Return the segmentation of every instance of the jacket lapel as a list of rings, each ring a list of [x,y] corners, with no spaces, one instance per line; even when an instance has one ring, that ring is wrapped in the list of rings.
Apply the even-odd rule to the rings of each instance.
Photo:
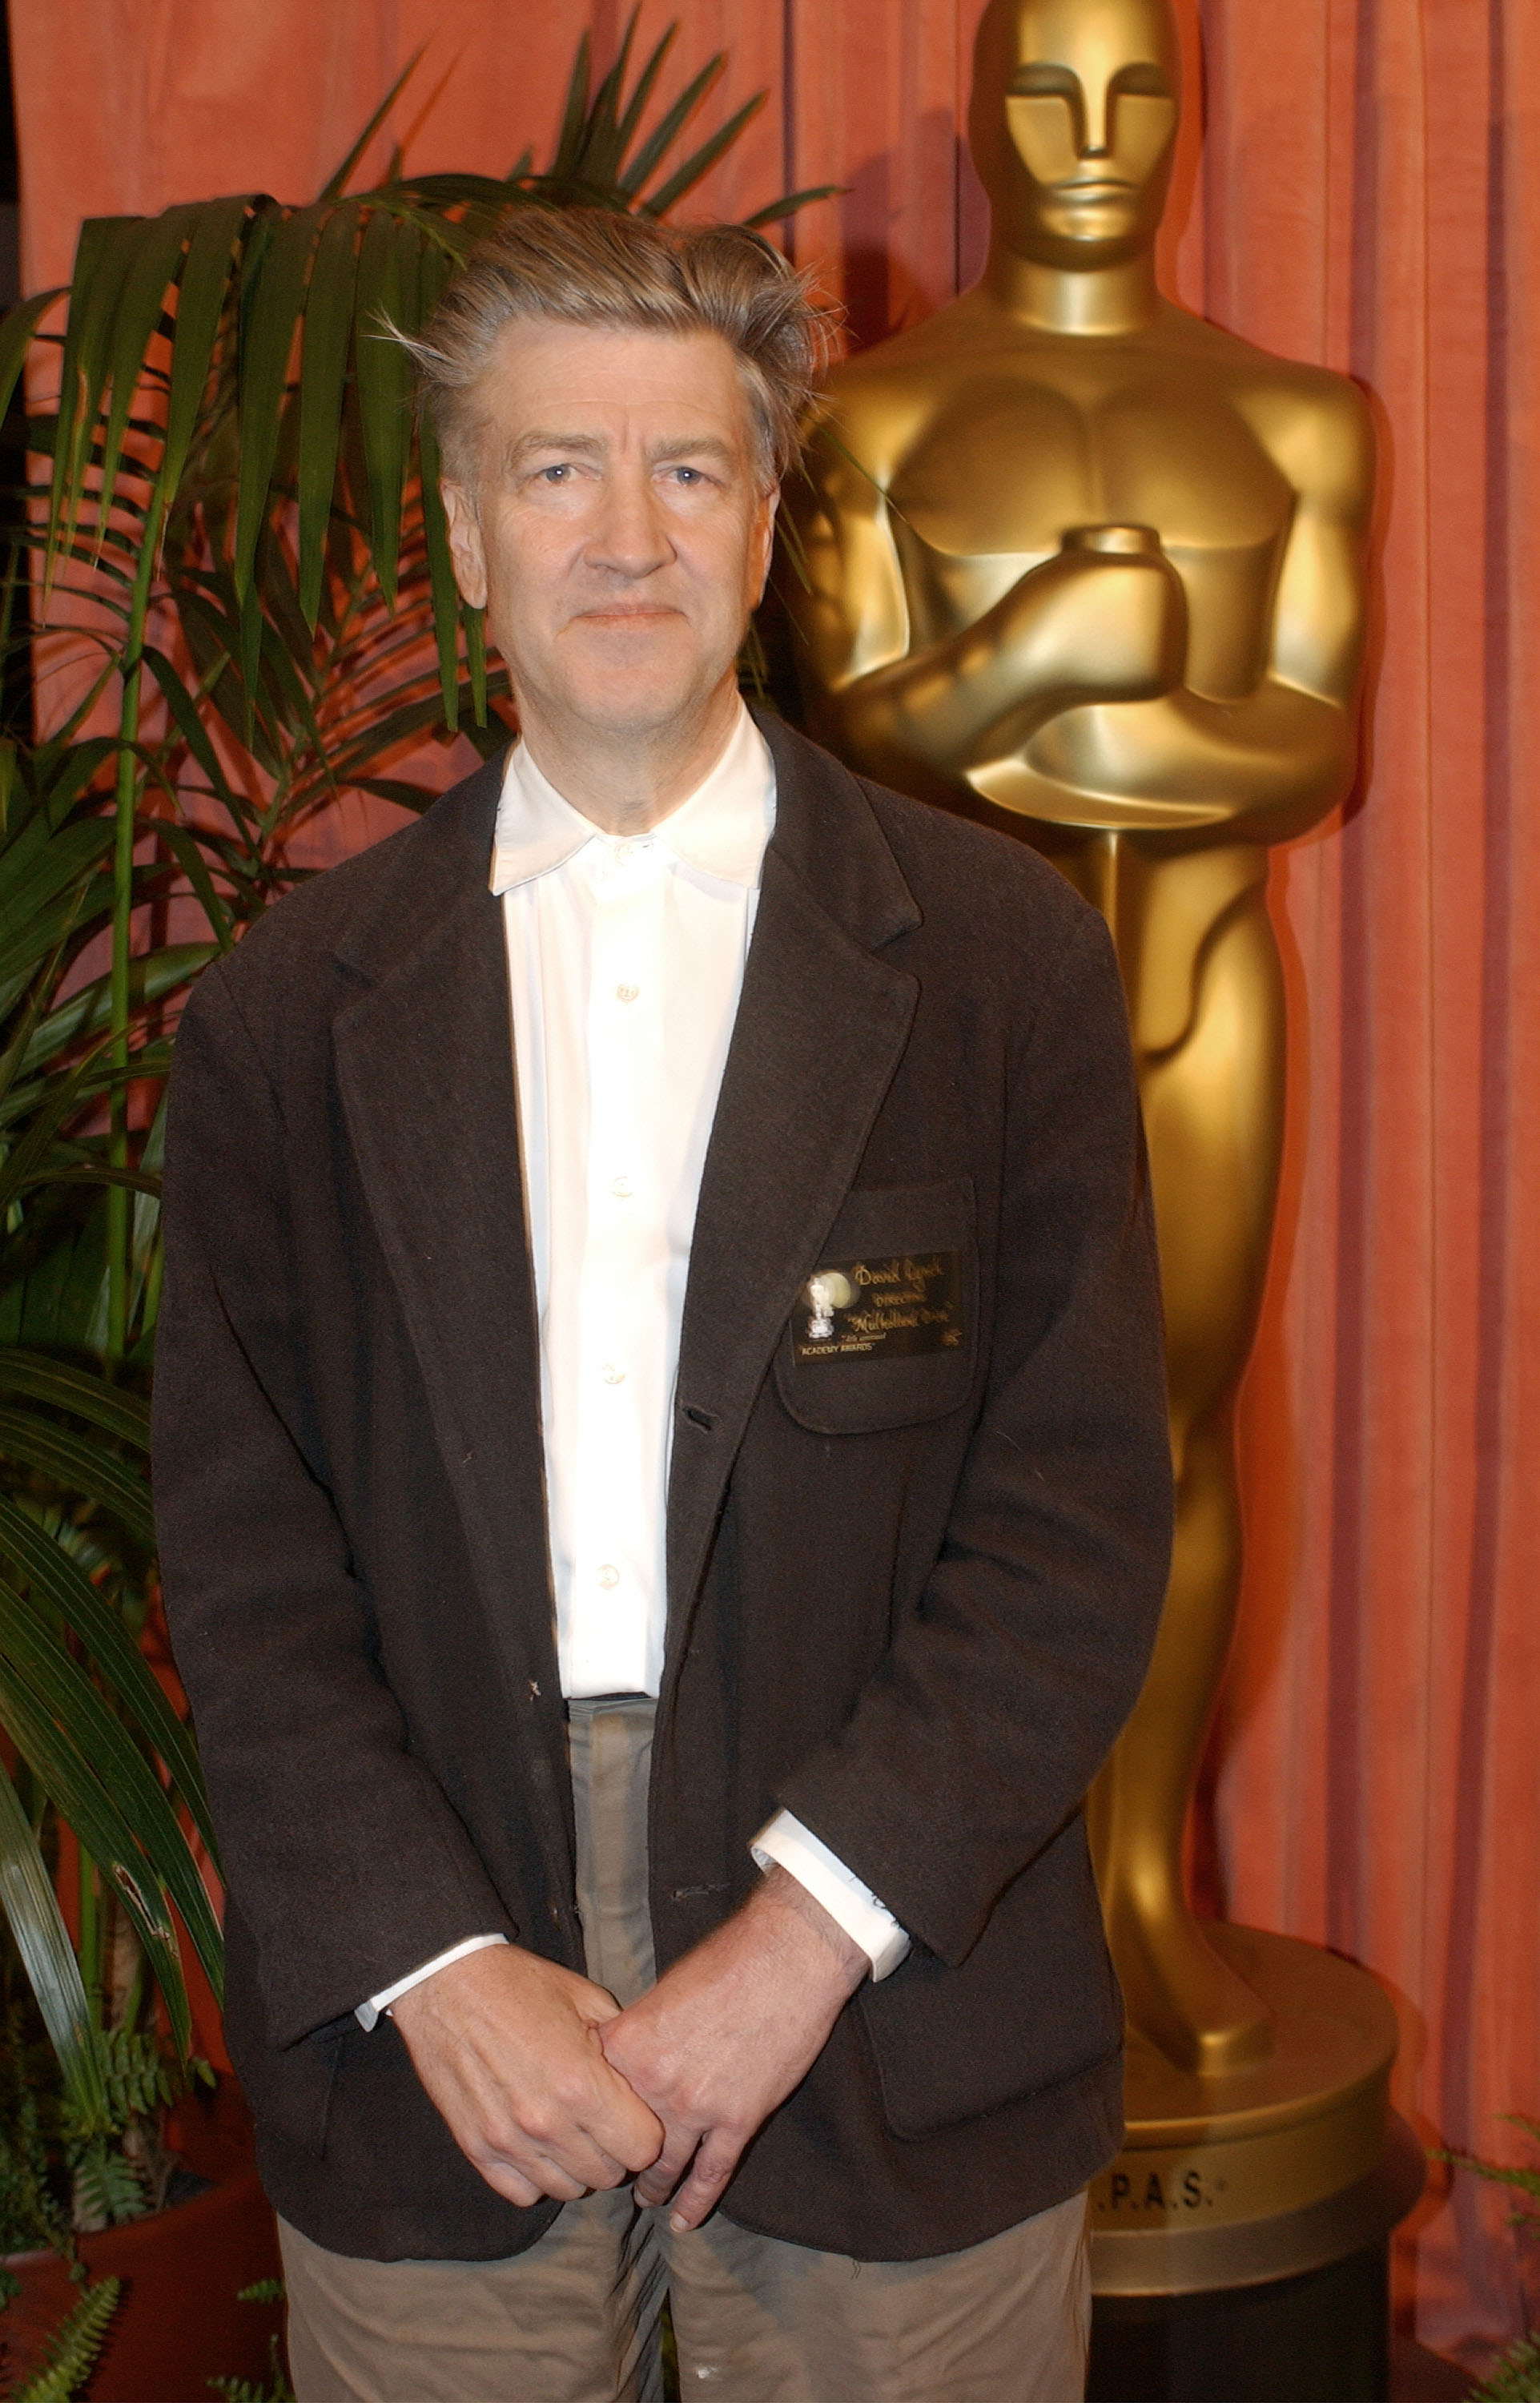
[[[376,1229],[396,1286],[424,1382],[434,1432],[517,1701],[560,1717],[540,1431],[538,1334],[524,1207],[502,908],[487,886],[499,776],[492,768],[435,806],[448,814],[437,840],[404,850],[398,872],[339,949],[365,990],[339,1015],[334,1031],[341,1100]]]
[[[875,955],[880,947],[918,922],[919,912],[859,785],[832,759],[777,721],[760,721],[776,762],[777,811],[739,1008],[702,1179],[693,1239],[679,1361],[669,1499],[669,1627],[665,1693],[677,1672],[729,1470],[785,1319],[847,1193],[907,1041],[919,993],[915,979]]]

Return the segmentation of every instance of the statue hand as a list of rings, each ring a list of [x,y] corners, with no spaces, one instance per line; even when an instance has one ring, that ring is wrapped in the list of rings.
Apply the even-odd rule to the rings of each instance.
[[[1182,686],[1188,621],[1185,590],[1175,570],[1158,549],[1121,551],[1075,545],[1026,574],[992,611],[996,639],[1020,660],[1020,690],[1047,689],[1086,701],[1144,701],[1158,698]]]

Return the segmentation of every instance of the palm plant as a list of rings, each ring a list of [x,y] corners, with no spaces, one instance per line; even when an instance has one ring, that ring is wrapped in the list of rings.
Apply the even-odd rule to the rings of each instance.
[[[192,2057],[183,1934],[219,1993],[221,1940],[201,1869],[218,1862],[194,1744],[140,1644],[155,1601],[145,1404],[159,1291],[158,1174],[170,1039],[187,983],[300,873],[290,855],[297,830],[347,788],[420,809],[432,794],[400,771],[404,750],[465,732],[486,753],[506,739],[479,619],[454,591],[431,432],[413,424],[406,356],[383,328],[418,329],[469,248],[510,209],[579,202],[660,216],[683,200],[741,132],[762,93],[680,160],[681,138],[725,67],[716,56],[645,127],[675,29],[632,72],[633,17],[613,65],[594,89],[587,35],[578,47],[556,156],[539,172],[527,150],[505,177],[405,174],[398,152],[377,187],[348,188],[407,78],[398,79],[316,201],[300,206],[249,193],[83,227],[61,332],[49,328],[62,292],[37,295],[0,323],[0,415],[32,380],[24,444],[47,471],[9,496],[0,651],[23,652],[49,629],[68,636],[72,705],[40,740],[13,728],[0,744],[0,1718],[13,1774],[0,1774],[0,1903],[61,2068],[72,2126],[100,2132],[147,2086],[158,1993],[176,2063]],[[784,217],[814,193],[771,202],[750,224]]]

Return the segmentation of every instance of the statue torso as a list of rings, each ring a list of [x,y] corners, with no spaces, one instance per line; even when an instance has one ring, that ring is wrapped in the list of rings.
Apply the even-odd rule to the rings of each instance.
[[[1320,406],[1321,373],[1276,359],[1183,312],[1168,308],[1150,331],[1124,338],[1037,333],[1007,321],[972,294],[918,327],[862,355],[834,380],[840,438],[888,496],[888,527],[902,573],[913,649],[948,638],[978,619],[1075,527],[1133,522],[1153,527],[1184,583],[1189,610],[1186,687],[1209,702],[1234,703],[1256,688],[1269,663],[1276,590],[1297,495],[1283,465],[1292,425]],[[1017,820],[1110,919],[1118,940],[1142,1048],[1173,1042],[1195,1006],[1197,965],[1210,929],[1266,879],[1266,851],[1228,835],[1116,834]]]
[[[1146,338],[1052,337],[1014,330],[1008,342],[988,326],[967,340],[956,312],[870,354],[836,383],[856,454],[886,489],[917,644],[940,638],[977,619],[1030,568],[1055,553],[1067,528],[1131,521],[1154,526],[1187,590],[1190,631],[1186,683],[1213,701],[1233,700],[1253,688],[1266,665],[1274,589],[1292,517],[1295,492],[1256,432],[1244,406],[1267,368],[1286,381],[1291,370],[1229,338],[1179,318],[1182,340],[1169,339],[1169,322]],[[936,340],[949,318],[953,340]]]

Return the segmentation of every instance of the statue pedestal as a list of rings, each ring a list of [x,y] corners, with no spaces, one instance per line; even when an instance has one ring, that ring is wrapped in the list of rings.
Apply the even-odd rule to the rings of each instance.
[[[1135,2035],[1130,2037],[1126,2085],[1128,2130],[1124,2152],[1090,2189],[1095,2311],[1089,2403],[1379,2403],[1388,2391],[1388,2239],[1422,2190],[1423,2154],[1388,2101],[1398,2033],[1390,2005],[1368,1974],[1314,1945],[1215,1922],[1205,1929],[1217,1951],[1267,2003],[1273,2020],[1273,2050],[1259,2067],[1212,2079],[1178,2070]]]

